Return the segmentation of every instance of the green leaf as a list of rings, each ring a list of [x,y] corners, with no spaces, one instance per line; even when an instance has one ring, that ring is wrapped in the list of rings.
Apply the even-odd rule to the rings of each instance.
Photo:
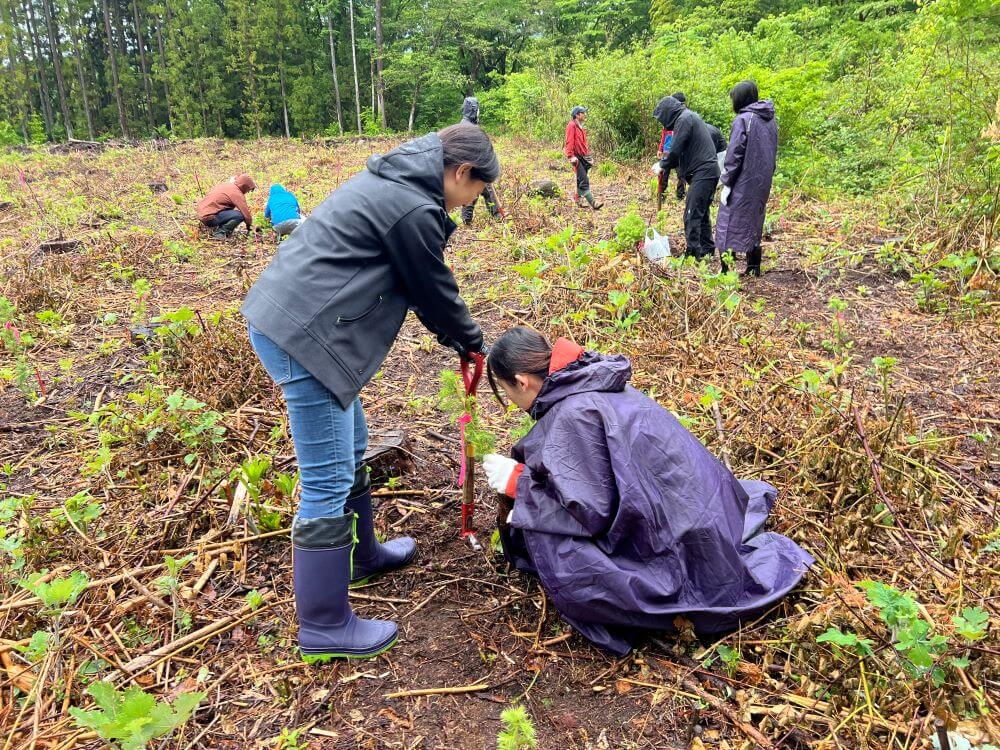
[[[819,643],[828,642],[837,647],[848,648],[856,650],[861,655],[868,655],[872,653],[871,646],[872,642],[870,639],[860,638],[855,633],[845,633],[834,627],[830,627],[827,631],[816,638]]]
[[[978,607],[965,607],[961,614],[953,617],[952,621],[955,626],[958,635],[968,642],[978,641],[985,637],[989,624],[989,616],[986,611]]]
[[[929,650],[924,646],[915,646],[906,652],[908,659],[912,662],[914,666],[924,669],[928,669],[933,666],[934,660]]]

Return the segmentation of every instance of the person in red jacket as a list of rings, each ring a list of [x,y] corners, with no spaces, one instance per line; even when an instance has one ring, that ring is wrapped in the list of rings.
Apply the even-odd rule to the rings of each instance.
[[[587,108],[582,106],[575,106],[571,112],[571,120],[567,123],[565,138],[564,153],[574,168],[577,185],[575,200],[578,206],[582,207],[581,198],[585,198],[593,210],[598,210],[603,206],[603,202],[597,202],[591,193],[588,172],[593,165],[593,160],[590,154],[584,124],[586,118]]]

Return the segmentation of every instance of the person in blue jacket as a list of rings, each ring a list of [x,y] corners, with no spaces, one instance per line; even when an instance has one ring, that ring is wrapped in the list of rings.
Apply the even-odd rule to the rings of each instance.
[[[271,221],[272,226],[279,238],[289,235],[304,221],[299,204],[294,194],[289,191],[279,184],[275,183],[270,187],[268,199],[265,209],[265,217]]]

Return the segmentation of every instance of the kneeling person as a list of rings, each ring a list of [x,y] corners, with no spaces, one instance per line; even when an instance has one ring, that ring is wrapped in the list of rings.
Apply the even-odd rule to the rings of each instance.
[[[270,220],[273,228],[278,237],[283,237],[291,234],[304,221],[300,206],[295,195],[276,182],[270,188],[267,202],[264,213],[266,218]]]
[[[230,236],[241,223],[245,223],[248,233],[252,227],[252,217],[244,194],[254,191],[257,187],[253,179],[248,174],[242,174],[225,183],[216,184],[197,205],[197,216],[203,224],[214,229],[212,235],[213,239],[222,239]]]
[[[561,616],[590,641],[618,655],[626,655],[646,631],[672,631],[675,616],[689,618],[698,634],[723,633],[764,612],[794,588],[814,559],[787,537],[761,530],[777,491],[763,481],[740,481],[667,410],[628,384],[632,369],[626,356],[593,353],[563,338],[552,347],[541,333],[518,326],[505,333],[490,350],[487,375],[499,400],[500,390],[538,422],[513,449],[513,459],[489,453],[483,463],[491,487],[513,499],[512,511],[498,518],[505,555],[519,570],[537,575]]]

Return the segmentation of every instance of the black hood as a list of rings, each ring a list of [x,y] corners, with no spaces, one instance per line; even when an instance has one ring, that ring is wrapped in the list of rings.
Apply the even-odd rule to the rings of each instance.
[[[439,137],[435,132],[405,143],[383,155],[373,154],[367,161],[367,170],[380,177],[406,186],[415,188],[434,198],[437,203],[444,205],[443,177],[444,169],[443,148]]]
[[[668,130],[672,129],[677,118],[685,108],[683,103],[671,96],[667,96],[660,100],[654,109],[653,114],[654,118],[660,122],[664,128]]]
[[[463,118],[473,124],[478,124],[480,106],[477,98],[471,96],[464,99],[462,114]]]

